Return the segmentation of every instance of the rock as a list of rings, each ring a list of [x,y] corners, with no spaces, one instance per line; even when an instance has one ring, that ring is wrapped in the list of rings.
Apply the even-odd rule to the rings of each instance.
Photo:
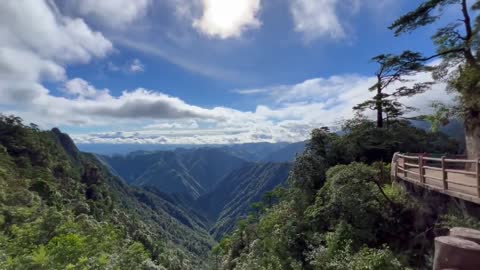
[[[480,244],[480,231],[478,230],[467,228],[460,227],[450,228],[450,234],[448,235],[452,236],[468,240],[472,241],[478,244]]]
[[[476,270],[480,269],[480,245],[472,241],[452,236],[444,236],[435,238],[435,245],[434,270],[453,269],[472,270]]]

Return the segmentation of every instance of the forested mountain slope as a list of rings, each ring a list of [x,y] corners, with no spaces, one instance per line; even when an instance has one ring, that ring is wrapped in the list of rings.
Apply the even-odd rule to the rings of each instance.
[[[210,190],[231,171],[244,165],[246,161],[222,150],[217,148],[200,148],[198,149],[178,149],[174,151],[138,152],[134,152],[124,156],[117,155],[113,156],[100,156],[115,172],[129,183],[139,186],[147,186],[156,187],[166,193],[185,193],[189,195],[193,198],[197,198]]]
[[[204,220],[210,230],[212,235],[218,238],[231,231],[239,219],[243,218],[252,210],[251,204],[261,201],[264,195],[278,186],[285,183],[290,167],[290,163],[254,162],[247,162],[222,148],[200,148],[196,149],[178,149],[174,151],[142,152],[134,152],[126,156],[100,156],[100,158],[110,166],[112,170],[130,181],[132,185],[139,186],[149,190],[163,194],[174,200],[176,205],[195,210]]]
[[[205,260],[198,259],[207,254],[213,242],[205,229],[204,220],[187,209],[174,205],[168,197],[128,186],[116,177],[92,155],[81,153],[67,135],[63,134],[57,129],[50,131],[40,131],[34,126],[30,127],[24,126],[19,118],[1,116],[0,124],[0,269],[103,269],[107,267],[114,269],[154,269],[155,265],[171,269],[200,269]]]
[[[248,213],[252,211],[252,204],[262,201],[266,193],[285,183],[291,166],[289,163],[250,163],[243,167],[233,171],[229,174],[210,192],[200,197],[196,203],[196,207],[211,220],[215,222],[211,230],[212,235],[217,238],[221,237],[232,230],[239,220],[246,217]]]
[[[282,148],[275,151],[269,154],[262,158],[263,163],[264,162],[292,162],[295,160],[296,156],[302,154],[305,149],[307,142],[295,142],[297,143],[292,143],[287,145]]]

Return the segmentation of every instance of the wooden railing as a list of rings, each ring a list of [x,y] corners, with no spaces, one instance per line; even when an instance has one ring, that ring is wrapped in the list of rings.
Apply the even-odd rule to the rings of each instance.
[[[424,154],[404,154],[396,153],[393,158],[392,163],[392,174],[394,178],[410,182],[420,186],[458,198],[480,204],[480,160],[470,160],[462,158],[444,156],[440,158],[430,157]]]

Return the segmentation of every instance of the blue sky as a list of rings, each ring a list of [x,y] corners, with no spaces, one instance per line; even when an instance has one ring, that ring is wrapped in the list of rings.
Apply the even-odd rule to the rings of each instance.
[[[398,53],[407,48],[428,53],[434,51],[429,38],[435,28],[426,28],[414,34],[396,38],[386,27],[399,16],[417,6],[422,1],[368,0],[145,0],[132,1],[127,0],[23,0],[0,2],[0,71],[0,109],[5,113],[14,113],[45,128],[56,126],[71,134],[78,143],[224,143],[298,141],[306,139],[311,129],[324,125],[333,125],[353,115],[351,107],[369,97],[368,87],[373,83],[372,75],[377,67],[368,59],[382,53]],[[444,85],[437,85],[432,91],[406,102],[424,110],[432,100],[452,98],[443,94]],[[430,80],[427,74],[419,74],[414,80]]]

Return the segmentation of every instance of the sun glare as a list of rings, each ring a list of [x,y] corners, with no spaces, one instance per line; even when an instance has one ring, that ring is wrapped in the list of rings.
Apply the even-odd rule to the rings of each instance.
[[[236,1],[214,0],[204,0],[204,10],[202,18],[194,22],[194,26],[198,28],[209,35],[225,38],[235,36],[239,36],[246,27],[258,27],[260,23],[255,16],[258,12],[260,8],[260,0]]]

